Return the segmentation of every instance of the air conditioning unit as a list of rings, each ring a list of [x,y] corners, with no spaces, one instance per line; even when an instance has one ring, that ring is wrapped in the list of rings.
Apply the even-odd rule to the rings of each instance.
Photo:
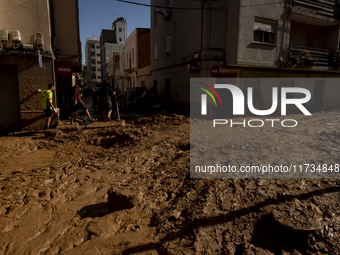
[[[6,29],[2,29],[1,31],[0,29],[0,40],[3,42],[7,42],[8,40],[8,31]]]
[[[24,50],[32,50],[33,52],[34,48],[34,45],[30,44],[23,44],[22,47]]]
[[[16,30],[12,31],[9,35],[10,35],[9,38],[8,47],[14,47],[12,48],[17,49],[21,47],[21,38],[20,31]]]
[[[17,42],[17,43],[21,42],[21,38],[20,31],[16,30],[15,29],[12,33],[12,40],[13,42]]]
[[[35,34],[35,42],[38,49],[43,49],[43,37],[42,33],[39,32]]]
[[[170,9],[165,9],[163,12],[163,20],[168,20],[166,21],[170,20],[171,16],[171,12],[172,13]]]

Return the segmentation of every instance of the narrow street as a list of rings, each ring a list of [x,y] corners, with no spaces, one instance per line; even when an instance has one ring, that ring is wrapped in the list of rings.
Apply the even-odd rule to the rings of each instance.
[[[284,250],[293,254],[340,254],[339,236],[340,232],[339,200],[340,182],[336,179],[189,179],[190,148],[189,143],[189,118],[179,115],[157,116],[129,121],[125,127],[89,130],[67,133],[58,133],[57,137],[47,139],[40,133],[0,138],[0,165],[1,195],[0,202],[1,254],[131,254],[135,252],[142,254],[279,254]],[[320,155],[327,156],[327,162],[339,162],[340,152],[339,112],[317,113],[311,126],[307,117],[295,116],[302,124],[296,134],[302,137],[306,131],[313,144],[317,145],[314,155],[305,153],[305,162],[313,162]],[[113,211],[108,206],[107,192],[112,187],[116,191],[130,191],[138,202],[131,209]],[[246,148],[236,147],[230,153],[238,154],[241,160],[243,155],[254,156],[253,146],[259,148],[262,142],[260,138]],[[289,140],[279,148],[283,154],[295,158],[294,154],[288,154],[295,140]],[[249,143],[239,127],[231,142]],[[274,147],[256,150],[258,160],[263,161]],[[311,143],[306,140],[304,146],[300,146],[301,153],[310,148]],[[265,139],[273,141],[278,138],[274,133]],[[333,123],[329,127],[324,123]],[[294,236],[293,244],[290,236]]]
[[[340,0],[47,0],[0,0],[0,255],[122,255],[133,254],[156,255],[340,255]]]

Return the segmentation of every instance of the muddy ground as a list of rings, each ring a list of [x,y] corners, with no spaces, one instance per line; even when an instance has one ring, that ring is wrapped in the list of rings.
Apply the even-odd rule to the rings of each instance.
[[[46,138],[40,133],[0,137],[0,254],[79,254],[83,255],[108,254],[269,254],[340,254],[340,212],[339,201],[340,181],[336,179],[190,179],[190,118],[178,115],[164,116],[158,115],[127,122],[126,126],[65,133],[58,133],[56,137]],[[340,163],[340,138],[339,111],[314,114],[312,122],[302,116],[297,116],[302,126],[294,132],[283,129],[278,132],[272,132],[272,137],[266,137],[266,141],[274,141],[285,132],[294,137],[277,149],[274,142],[263,145],[263,136],[255,136],[251,141],[242,134],[243,128],[233,129],[233,142],[238,141],[239,147],[230,146],[228,153],[237,163],[237,154],[243,160],[247,157],[256,158],[256,162],[267,159],[269,154],[279,158],[282,154],[287,162],[297,153],[307,162],[326,159],[328,163]],[[111,188],[132,192],[138,201],[137,205],[129,209],[115,211],[108,207],[107,191]],[[300,145],[292,151],[292,145],[297,141]],[[309,142],[303,143],[304,137],[308,137]]]

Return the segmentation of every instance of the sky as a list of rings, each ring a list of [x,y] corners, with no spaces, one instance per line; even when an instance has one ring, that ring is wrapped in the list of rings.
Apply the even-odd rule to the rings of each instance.
[[[85,50],[86,38],[94,35],[99,37],[102,29],[111,29],[114,20],[120,17],[124,17],[127,22],[127,35],[128,37],[136,27],[141,28],[150,28],[150,7],[139,6],[116,1],[117,0],[79,0],[79,12],[80,32],[81,44],[82,42],[83,60],[85,65]],[[150,0],[138,0],[137,2],[141,3],[150,4]]]

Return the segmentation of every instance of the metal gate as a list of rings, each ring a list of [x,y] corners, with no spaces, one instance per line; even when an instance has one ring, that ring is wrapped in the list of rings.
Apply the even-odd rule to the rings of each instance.
[[[20,105],[19,96],[18,77],[17,66],[10,65],[0,65],[0,134],[6,133],[14,131],[21,131]]]

